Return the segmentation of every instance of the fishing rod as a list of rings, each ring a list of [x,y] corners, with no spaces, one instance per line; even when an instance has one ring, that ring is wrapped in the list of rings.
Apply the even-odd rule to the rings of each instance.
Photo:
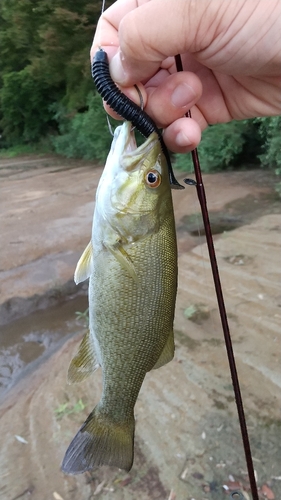
[[[212,233],[208,212],[206,196],[202,176],[197,148],[191,151],[196,181],[189,179],[184,180],[185,184],[195,185],[200,205],[205,231],[211,266],[224,337],[237,408],[243,444],[252,494],[253,500],[259,500],[246,422],[239,382],[228,322],[217,262]],[[151,118],[136,104],[123,94],[110,77],[108,59],[105,50],[99,49],[94,57],[92,65],[92,75],[98,91],[108,105],[122,117],[127,120],[132,122],[135,127],[147,138],[153,131],[157,132],[164,155],[167,148],[162,146],[163,141],[162,136]],[[182,188],[175,178],[172,169],[168,164],[171,187]],[[177,71],[183,71],[181,59],[179,55],[175,56]],[[239,500],[245,498],[235,495],[241,492],[233,492],[230,498]],[[191,113],[189,110],[186,116],[191,118]]]
[[[206,196],[202,176],[198,152],[196,147],[191,153],[196,181],[197,194],[201,209],[212,272],[219,310],[226,348],[232,381],[239,421],[245,456],[253,500],[259,500],[250,444],[247,427],[239,381],[230,333],[225,305],[220,278],[217,262],[207,204]],[[181,56],[178,53],[175,57],[176,68],[178,72],[183,71]],[[186,117],[191,118],[190,110],[186,113]],[[191,184],[190,180],[186,178],[185,183]],[[233,491],[231,498],[236,498]]]
[[[220,278],[209,216],[205,191],[197,148],[191,152],[196,181],[189,179],[184,180],[185,184],[195,185],[197,190],[197,194],[201,209],[213,278],[227,354],[238,415],[244,451],[247,467],[252,497],[253,500],[259,500],[254,468],[242,397],[230,332]],[[179,184],[174,175],[168,151],[161,133],[154,122],[141,107],[137,105],[121,92],[110,76],[108,58],[106,53],[101,47],[95,55],[92,64],[92,75],[98,91],[108,105],[122,117],[127,120],[132,122],[135,127],[147,138],[154,130],[157,133],[162,149],[167,161],[168,168],[171,187],[178,189],[184,188]],[[240,490],[231,492],[229,500],[246,500]],[[176,69],[179,72],[183,71],[181,56],[179,54],[175,56]],[[105,0],[103,0],[102,4],[101,15],[105,8]],[[191,118],[190,109],[186,114],[186,118]]]

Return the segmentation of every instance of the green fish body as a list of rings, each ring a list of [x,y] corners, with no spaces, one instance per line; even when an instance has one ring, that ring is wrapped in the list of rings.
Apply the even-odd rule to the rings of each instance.
[[[71,442],[63,460],[62,469],[66,474],[78,474],[106,464],[130,471],[133,461],[134,437],[134,408],[142,383],[147,372],[170,361],[174,354],[173,324],[177,284],[177,254],[174,215],[167,167],[156,133],[152,135],[137,149],[130,123],[126,122],[115,133],[112,145],[97,191],[92,233],[92,239],[78,263],[75,275],[76,283],[89,276],[89,309],[90,331],[83,340],[78,353],[70,365],[69,378],[72,382],[81,380],[93,372],[97,365],[101,365],[103,377],[103,387],[101,399]]]

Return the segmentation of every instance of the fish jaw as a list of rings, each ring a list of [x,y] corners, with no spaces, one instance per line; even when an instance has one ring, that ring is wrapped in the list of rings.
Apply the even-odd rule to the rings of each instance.
[[[115,186],[116,179],[122,170],[122,160],[125,153],[136,149],[136,143],[134,135],[131,129],[131,124],[128,122],[124,122],[122,126],[117,127],[115,130],[111,148],[107,158],[105,166],[96,191],[96,205],[100,207],[101,212],[107,213],[108,209],[108,205],[110,196],[111,186]]]

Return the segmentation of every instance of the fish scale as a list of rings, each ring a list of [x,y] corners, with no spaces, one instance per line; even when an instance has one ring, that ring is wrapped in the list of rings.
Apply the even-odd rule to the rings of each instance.
[[[61,468],[66,474],[77,474],[106,464],[129,470],[133,462],[134,434],[135,425],[134,408],[142,383],[147,372],[154,368],[158,368],[170,361],[174,354],[173,324],[177,286],[177,249],[171,191],[166,160],[161,150],[157,134],[153,134],[137,149],[130,123],[126,122],[115,133],[112,145],[97,191],[91,241],[79,261],[75,273],[76,283],[89,276],[89,330],[70,366],[69,375],[70,382],[81,381],[93,372],[98,363],[101,367],[103,379],[101,399],[82,426],[68,447]]]
[[[90,312],[90,320],[93,325],[100,347],[104,353],[102,365],[104,376],[104,397],[106,398],[107,379],[113,380],[115,373],[119,385],[119,377],[118,370],[126,374],[127,384],[131,386],[130,390],[123,395],[122,402],[123,407],[128,394],[130,395],[130,407],[134,406],[140,387],[146,372],[152,369],[161,353],[172,327],[173,312],[170,305],[171,301],[168,292],[175,293],[176,284],[175,279],[176,275],[175,270],[169,264],[169,255],[161,255],[162,248],[167,244],[167,239],[157,237],[157,246],[151,241],[147,241],[144,250],[143,256],[134,247],[132,252],[128,252],[136,266],[139,260],[143,268],[150,267],[150,275],[147,283],[147,272],[139,276],[139,284],[135,283],[120,266],[113,257],[109,256],[111,263],[106,270],[101,268],[97,257],[96,264],[97,270],[90,282],[90,303],[92,297],[94,306]],[[116,289],[113,300],[107,293],[101,294],[95,294],[95,286],[96,280],[106,280],[111,290]],[[152,246],[155,250],[154,257],[145,258],[147,252]],[[159,278],[163,273],[163,265],[165,269],[166,283],[161,283]],[[156,333],[158,342],[155,347],[155,336],[151,335],[152,330]],[[115,335],[118,330],[124,335]],[[106,330],[106,335],[98,333]],[[118,385],[119,394],[123,392]],[[119,351],[120,358],[116,356]],[[166,232],[164,227],[163,236]]]

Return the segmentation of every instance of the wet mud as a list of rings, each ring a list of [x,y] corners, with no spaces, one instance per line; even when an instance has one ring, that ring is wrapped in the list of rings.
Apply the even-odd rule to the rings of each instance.
[[[246,499],[251,498],[232,387],[210,270],[208,257],[195,189],[191,186],[182,193],[174,193],[174,200],[179,252],[179,285],[175,322],[176,355],[173,361],[166,366],[147,375],[136,406],[136,437],[134,466],[129,473],[106,467],[81,476],[67,477],[60,472],[60,465],[66,446],[101,396],[101,370],[82,384],[69,386],[66,382],[67,368],[86,328],[74,312],[87,308],[85,290],[72,288],[73,271],[77,260],[89,240],[95,190],[101,170],[83,162],[66,164],[53,157],[43,159],[28,158],[0,164],[2,209],[0,216],[1,232],[5,241],[0,264],[2,324],[1,328],[0,377],[2,396],[0,403],[1,444],[0,465],[0,498],[4,500],[26,499],[45,500],[133,499],[193,500],[225,500],[235,488],[243,491]],[[204,176],[209,209],[215,235],[215,243],[228,314],[261,500],[281,498],[280,410],[281,406],[281,291],[280,287],[281,259],[281,206],[273,191],[274,178],[260,171],[248,171]]]
[[[80,311],[84,311],[87,307],[87,295],[78,295],[73,299],[51,307],[50,305],[46,308],[33,313],[11,322],[1,327],[0,364],[0,404],[2,399],[18,380],[34,370],[43,361],[53,353],[69,338],[81,330],[83,323],[75,313]]]

